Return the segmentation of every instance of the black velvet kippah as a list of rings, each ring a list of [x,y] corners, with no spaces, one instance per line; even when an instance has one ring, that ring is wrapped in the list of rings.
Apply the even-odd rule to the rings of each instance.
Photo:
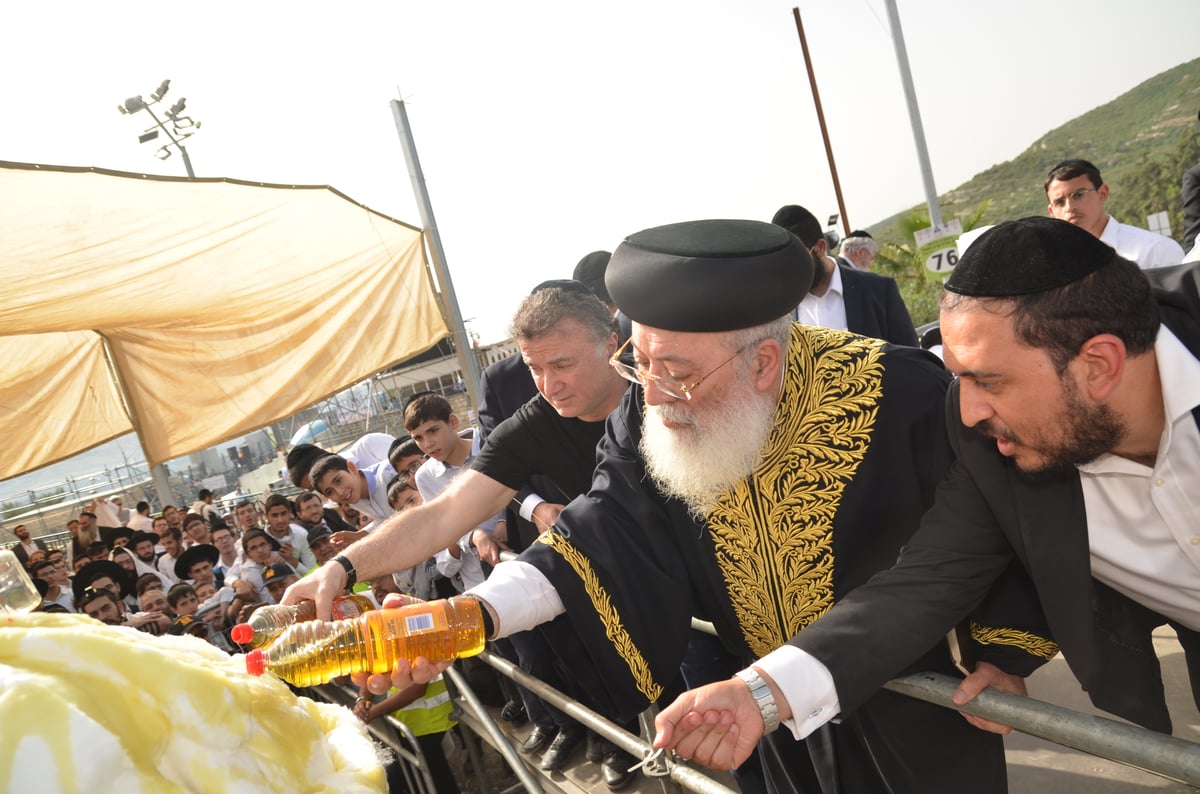
[[[531,295],[547,289],[558,289],[569,292],[586,295],[594,295],[589,288],[579,281],[572,279],[554,279],[545,281],[540,283],[531,290]]]
[[[782,227],[799,237],[806,247],[810,249],[823,237],[824,233],[819,222],[813,214],[804,207],[797,205],[786,205],[778,210],[772,218],[772,223]]]
[[[814,266],[810,255],[799,239],[779,226],[750,220],[704,220],[667,225],[645,230],[630,236],[615,249],[606,272],[606,286],[618,308],[634,322],[663,330],[689,332],[721,332],[757,326],[778,319],[792,310],[803,298],[812,282]]]
[[[575,280],[585,284],[601,281],[611,257],[611,252],[599,250],[590,253],[581,258],[574,268],[572,276]]]
[[[944,288],[949,291],[973,297],[1004,297],[1031,294],[1054,289],[1079,280],[1103,267],[1118,256],[1114,250],[1087,231],[1067,222],[1043,216],[1036,216],[999,224],[972,242],[955,267]]]

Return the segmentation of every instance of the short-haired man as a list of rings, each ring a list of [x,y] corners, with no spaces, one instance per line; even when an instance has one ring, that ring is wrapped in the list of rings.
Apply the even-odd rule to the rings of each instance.
[[[1179,264],[1183,258],[1184,252],[1180,245],[1170,238],[1138,227],[1120,223],[1105,210],[1110,188],[1103,181],[1099,170],[1093,163],[1081,159],[1068,159],[1057,164],[1049,171],[1044,187],[1048,202],[1048,215],[1082,228],[1111,247],[1122,257],[1136,263],[1143,269],[1148,269]]]
[[[168,585],[178,582],[178,578],[175,573],[175,566],[184,551],[181,530],[177,527],[168,525],[165,533],[160,536],[160,542],[164,550],[163,554],[158,557],[158,571]]]
[[[630,716],[658,697],[677,672],[695,615],[712,621],[726,648],[751,664],[733,683],[763,699],[760,723],[775,727],[764,690],[787,677],[795,656],[787,643],[836,602],[890,563],[916,528],[951,460],[942,408],[949,377],[929,353],[839,331],[791,323],[790,313],[812,281],[814,266],[803,242],[777,227],[751,221],[703,221],[650,229],[632,236],[614,251],[606,282],[620,309],[633,320],[633,365],[612,358],[618,372],[637,383],[606,423],[589,492],[563,508],[552,531],[476,589],[498,635],[540,625],[588,692],[615,713]],[[1002,743],[943,709],[877,691],[836,727],[822,726],[814,743],[800,743],[831,703],[797,717],[795,732],[772,733],[762,748],[765,768],[777,790],[816,790],[818,779],[840,775],[852,791],[1000,791],[1006,786]],[[409,525],[403,548],[364,542],[343,554],[353,570],[402,567],[440,538]],[[327,566],[289,591],[288,600],[315,594],[320,615],[347,579],[341,564]],[[945,642],[931,639],[914,669],[955,670]],[[726,770],[744,760],[759,738],[743,728],[745,754],[717,761]],[[568,621],[545,623],[565,610]],[[406,667],[393,682],[405,684]]]
[[[238,532],[244,534],[249,531],[255,529],[261,529],[258,510],[254,503],[251,500],[247,499],[237,503],[234,509],[234,519]]]
[[[214,504],[215,496],[210,489],[204,488],[199,491],[197,495],[197,499],[193,504],[191,508],[191,512],[199,515],[207,522],[212,525],[216,519],[220,517],[219,512]]]
[[[211,531],[208,523],[201,515],[194,513],[187,513],[183,521],[183,538],[185,547],[190,548],[196,545],[202,545],[211,544]]]
[[[138,501],[135,507],[135,512],[130,517],[126,524],[129,529],[136,531],[142,531],[147,532],[152,531],[153,526],[153,522],[150,516],[151,506],[148,501]]]
[[[810,211],[799,205],[787,205],[776,212],[772,222],[786,229],[799,238],[809,252],[815,267],[808,291],[795,309],[793,317],[805,324],[849,331],[902,345],[919,346],[915,328],[894,280],[881,274],[863,272],[853,267],[840,266],[829,253],[828,244],[820,224]]]
[[[31,554],[36,550],[47,551],[46,545],[39,539],[31,539],[28,527],[24,524],[19,524],[12,530],[18,541],[11,549],[21,565],[28,568]]]
[[[878,251],[878,246],[871,235],[863,230],[854,230],[842,242],[839,250],[838,261],[862,271],[870,270]]]
[[[218,559],[214,564],[214,574],[223,585],[228,577],[228,572],[238,563],[240,555],[238,550],[237,539],[233,529],[226,525],[215,527],[211,532],[212,544],[216,547],[219,553]]]
[[[167,505],[163,507],[161,515],[167,522],[170,526],[178,528],[182,531],[182,520],[184,513],[178,508],[172,505]]]

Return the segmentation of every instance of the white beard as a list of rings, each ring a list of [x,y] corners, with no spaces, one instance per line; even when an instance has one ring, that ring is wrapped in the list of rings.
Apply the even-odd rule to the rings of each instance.
[[[712,404],[699,411],[690,402],[680,401],[647,407],[640,448],[649,476],[665,495],[682,500],[695,517],[703,519],[737,482],[751,475],[761,459],[761,453],[773,426],[775,403],[773,397],[758,392],[745,380],[740,379],[722,395],[708,395]],[[663,424],[663,419],[688,425],[682,428],[669,428]]]

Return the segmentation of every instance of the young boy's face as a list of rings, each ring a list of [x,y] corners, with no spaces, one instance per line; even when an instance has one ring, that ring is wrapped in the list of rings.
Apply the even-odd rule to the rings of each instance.
[[[179,596],[175,604],[174,610],[177,616],[190,616],[195,614],[199,607],[199,599],[195,593],[186,593]]]
[[[349,505],[366,499],[368,495],[364,477],[352,461],[347,461],[348,471],[333,470],[323,473],[318,482],[313,483],[316,490],[327,498],[341,505]]]
[[[425,421],[410,431],[412,437],[422,451],[428,456],[443,462],[453,454],[460,439],[457,434],[458,424],[457,417],[452,414],[448,421],[435,420]]]
[[[217,591],[215,583],[211,581],[205,581],[203,582],[197,582],[193,587],[196,593],[197,599],[201,604],[213,596]]]
[[[268,526],[272,532],[278,536],[283,534],[288,531],[292,516],[291,511],[286,505],[278,504],[268,508],[266,515]]]
[[[263,565],[269,561],[272,551],[272,547],[270,541],[263,537],[257,537],[250,540],[245,546],[246,555],[254,562],[258,564]]]
[[[396,498],[390,505],[394,511],[400,512],[422,504],[422,500],[418,491],[412,488],[406,488],[398,494]]]

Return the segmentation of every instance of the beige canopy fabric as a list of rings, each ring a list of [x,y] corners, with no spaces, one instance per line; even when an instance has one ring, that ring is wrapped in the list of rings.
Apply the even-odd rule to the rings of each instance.
[[[0,480],[47,465],[136,429],[152,465],[218,444],[295,413],[380,370],[426,350],[448,334],[425,263],[421,230],[361,206],[327,186],[268,185],[231,180],[154,177],[95,169],[0,163],[0,400]]]

